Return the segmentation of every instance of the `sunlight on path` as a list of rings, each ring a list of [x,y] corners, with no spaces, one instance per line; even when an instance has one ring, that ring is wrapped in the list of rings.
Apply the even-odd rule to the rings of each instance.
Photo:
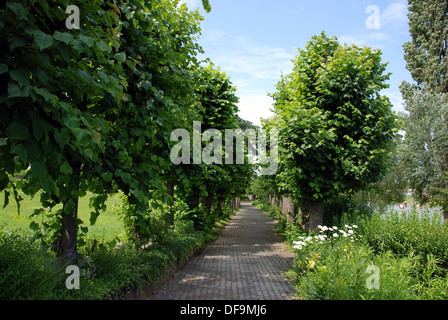
[[[260,210],[251,206],[249,202],[243,202],[241,209],[222,233],[219,239],[207,247],[202,254],[195,258],[182,270],[177,273],[173,278],[153,299],[158,300],[286,300],[293,294],[293,289],[284,277],[284,272],[293,265],[293,254],[277,235],[274,229],[276,222],[269,218],[267,214]]]

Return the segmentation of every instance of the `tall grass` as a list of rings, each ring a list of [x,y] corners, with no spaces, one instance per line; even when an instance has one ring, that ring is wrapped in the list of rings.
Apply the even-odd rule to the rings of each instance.
[[[396,211],[391,211],[382,215],[376,214],[368,218],[363,218],[364,222],[360,223],[362,233],[365,241],[374,251],[379,252],[389,250],[399,257],[405,256],[413,253],[421,256],[425,259],[431,255],[436,258],[440,265],[447,266],[448,258],[448,227],[442,222],[442,214],[426,214],[425,211],[419,211],[415,209],[413,210],[400,212]]]

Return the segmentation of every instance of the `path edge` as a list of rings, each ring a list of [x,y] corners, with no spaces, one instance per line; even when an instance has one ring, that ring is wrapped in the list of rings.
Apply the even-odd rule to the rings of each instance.
[[[230,222],[237,214],[241,209],[242,205],[239,206],[224,224],[223,226],[213,233],[213,239],[207,242],[200,248],[195,250],[189,255],[185,258],[177,258],[176,261],[169,263],[164,269],[161,273],[161,276],[155,284],[146,284],[143,288],[133,287],[127,290],[127,292],[124,296],[124,300],[152,300],[163,287],[170,282],[176,273],[180,271],[187,266],[189,262],[204,252],[207,247],[215,242],[226,228]]]

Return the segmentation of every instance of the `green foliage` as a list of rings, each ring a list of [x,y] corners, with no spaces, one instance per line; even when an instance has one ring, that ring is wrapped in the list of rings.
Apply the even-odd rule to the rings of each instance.
[[[448,66],[446,63],[446,43],[447,39],[446,26],[448,23],[448,6],[445,0],[431,0],[427,1],[415,0],[409,0],[409,29],[412,40],[404,44],[404,49],[405,53],[404,57],[407,63],[407,67],[418,87],[425,88],[437,93],[448,93],[448,88],[447,76]]]
[[[334,220],[340,225],[331,227],[319,226],[319,232],[309,233],[293,225],[287,226],[283,234],[296,253],[295,264],[288,274],[294,280],[298,298],[303,299],[348,300],[400,300],[421,299],[425,300],[446,299],[448,293],[447,286],[447,266],[448,256],[447,227],[442,223],[440,213],[436,211],[432,216],[428,213],[414,211],[392,212],[385,214],[372,214],[360,208],[356,209],[355,203],[340,197],[338,201],[332,201],[328,209],[342,212],[339,219]],[[368,287],[376,280],[377,287]]]
[[[224,212],[232,198],[238,197],[245,193],[248,180],[254,175],[254,168],[247,162],[247,154],[245,154],[245,164],[236,164],[230,165],[225,163],[224,159],[230,154],[230,150],[223,150],[222,163],[183,165],[178,166],[174,169],[177,176],[175,193],[177,197],[185,200],[189,207],[188,218],[193,221],[197,230],[207,230],[213,227],[217,220],[226,214]],[[237,106],[238,98],[235,94],[236,90],[227,75],[218,68],[214,68],[213,63],[198,69],[198,78],[196,93],[200,101],[196,120],[201,122],[201,134],[210,129],[218,130],[224,141],[225,130],[239,129],[239,125],[248,126],[245,122],[240,120],[237,115],[238,110]],[[201,147],[206,148],[209,143],[202,141]],[[231,153],[235,154],[236,143]]]
[[[395,211],[382,215],[374,215],[369,219],[364,222],[361,226],[365,241],[376,251],[384,251],[389,250],[399,256],[404,256],[413,252],[424,257],[431,255],[438,259],[441,265],[445,266],[448,261],[448,230],[442,222],[442,218],[440,212],[435,212],[433,216],[415,210],[400,213]]]
[[[123,221],[128,240],[132,241],[138,247],[150,241],[161,241],[166,235],[167,231],[170,226],[168,224],[168,216],[170,213],[168,205],[153,200],[149,202],[146,211],[139,211],[137,205],[129,203],[129,199],[125,196],[123,196],[123,203],[120,214]],[[141,215],[137,216],[139,212]]]
[[[297,284],[297,293],[302,299],[317,300],[404,300],[415,299],[412,274],[415,261],[411,256],[399,260],[389,253],[383,253],[377,256],[373,256],[369,248],[362,244],[354,244],[344,241],[334,246],[329,250],[322,249],[316,254],[308,256],[308,269],[305,278]],[[369,275],[366,271],[371,264],[380,269],[380,290],[368,289],[366,285]]]
[[[59,265],[49,253],[28,242],[21,236],[5,233],[0,229],[0,284],[2,289],[0,293],[0,299],[4,300],[29,299],[57,299],[58,291],[65,288],[65,266]]]
[[[447,36],[446,32],[448,6],[446,2],[437,0],[423,1],[409,0],[409,29],[412,40],[404,44],[405,58],[407,65],[415,84],[403,82],[401,90],[406,103],[406,109],[409,114],[406,118],[405,162],[408,167],[410,182],[418,201],[423,203],[427,200],[436,200],[444,209],[444,214],[447,215],[445,196],[447,185],[444,175],[448,168],[448,161],[446,157],[446,150],[447,132],[446,117],[447,107],[445,94],[448,92],[446,54],[446,48]]]
[[[296,281],[295,286],[299,299],[324,300],[399,300],[422,299],[445,299],[448,292],[445,286],[447,282],[446,271],[435,256],[431,253],[425,256],[419,251],[409,251],[400,255],[386,247],[379,251],[374,250],[365,239],[365,230],[356,231],[349,235],[350,230],[357,230],[353,227],[345,226],[344,229],[332,227],[322,227],[320,233],[313,235],[289,233],[289,241],[295,244],[296,257],[294,267],[288,274]]]
[[[324,214],[324,225],[328,225],[340,227],[347,225],[353,224],[357,224],[364,219],[369,217],[373,213],[373,209],[365,204],[356,201],[353,196],[345,194],[340,194],[339,196],[329,200],[325,201]]]
[[[387,64],[381,63],[381,52],[366,48],[341,46],[335,38],[329,38],[324,33],[310,40],[305,50],[299,50],[299,54],[294,61],[293,73],[283,77],[277,86],[277,91],[274,95],[276,116],[271,125],[279,128],[281,171],[278,176],[280,189],[293,196],[297,203],[304,201],[315,201],[321,198],[331,198],[343,191],[360,189],[363,184],[375,182],[384,174],[387,168],[397,128],[396,117],[391,110],[391,104],[387,97],[382,96],[378,93],[387,86],[385,82],[389,79],[389,75],[384,73]]]
[[[10,1],[0,10],[1,20],[0,44],[6,49],[1,52],[0,81],[3,85],[0,94],[0,103],[6,105],[0,116],[0,191],[5,190],[5,205],[9,204],[9,195],[13,195],[19,206],[18,189],[31,196],[41,192],[41,206],[51,209],[62,203],[63,209],[53,212],[60,223],[50,226],[56,238],[62,237],[62,243],[70,243],[76,247],[78,227],[72,228],[71,224],[82,224],[77,217],[78,198],[90,191],[92,195],[90,223],[94,224],[105,206],[109,193],[120,191],[128,197],[133,210],[128,210],[127,215],[139,227],[135,230],[137,238],[154,236],[155,231],[146,225],[148,214],[156,216],[160,212],[148,210],[154,203],[162,205],[171,203],[166,191],[177,182],[174,176],[201,185],[201,178],[208,183],[199,187],[205,197],[207,188],[218,184],[217,190],[212,190],[213,195],[223,194],[221,184],[229,184],[231,177],[242,174],[241,168],[231,168],[232,174],[221,168],[213,168],[198,172],[183,172],[170,163],[169,133],[176,128],[182,128],[203,117],[209,117],[208,125],[232,129],[237,123],[235,90],[223,73],[199,65],[197,54],[203,51],[195,41],[200,32],[199,22],[203,19],[197,11],[188,11],[186,7],[169,0],[147,1],[113,1],[105,4],[101,1],[82,1],[75,4],[83,8],[80,29],[67,30],[65,26],[67,2],[62,0],[50,3],[44,1]],[[11,177],[26,169],[27,181],[17,181]],[[224,200],[240,191],[241,187],[235,187],[225,192]],[[203,5],[207,12],[211,11],[210,1],[204,0]],[[70,223],[62,218],[75,217]],[[65,239],[69,228],[71,240]]]
[[[202,0],[203,7],[206,12],[208,13],[210,12],[212,8],[209,2],[209,0]]]
[[[31,243],[25,238],[0,229],[0,282],[2,286],[1,299],[10,300],[32,299],[43,300],[49,299],[54,300],[78,300],[123,299],[128,291],[146,286],[157,284],[166,271],[166,267],[179,261],[184,261],[194,253],[203,249],[207,243],[216,239],[215,230],[211,233],[199,232],[191,228],[184,221],[178,223],[176,230],[168,230],[163,240],[143,248],[137,247],[131,243],[118,243],[114,241],[107,243],[99,243],[95,240],[89,241],[87,246],[80,249],[82,256],[75,264],[80,268],[80,290],[68,290],[65,286],[65,282],[68,276],[65,272],[66,265],[51,252],[35,242]]]
[[[448,104],[445,94],[439,94],[430,92],[426,90],[419,90],[408,96],[406,103],[406,110],[410,113],[405,118],[405,123],[406,137],[404,142],[403,161],[409,169],[408,174],[411,186],[414,190],[415,195],[418,201],[424,202],[424,194],[429,200],[434,193],[434,188],[447,188],[447,184],[445,178],[445,173],[448,169],[448,161],[446,155],[448,152],[448,127],[446,121],[448,114]]]

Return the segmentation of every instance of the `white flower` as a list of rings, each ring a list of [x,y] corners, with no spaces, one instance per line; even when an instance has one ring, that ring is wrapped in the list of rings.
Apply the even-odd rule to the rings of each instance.
[[[295,249],[301,250],[302,248],[302,246],[300,245],[296,245],[292,247]]]
[[[353,228],[358,228],[358,226],[357,225],[353,225]]]
[[[333,236],[335,238],[339,237],[340,236],[336,233],[334,233]]]
[[[354,234],[354,231],[352,230],[348,230],[348,234],[350,235]]]
[[[335,226],[333,226],[333,230],[337,230],[339,229]]]

